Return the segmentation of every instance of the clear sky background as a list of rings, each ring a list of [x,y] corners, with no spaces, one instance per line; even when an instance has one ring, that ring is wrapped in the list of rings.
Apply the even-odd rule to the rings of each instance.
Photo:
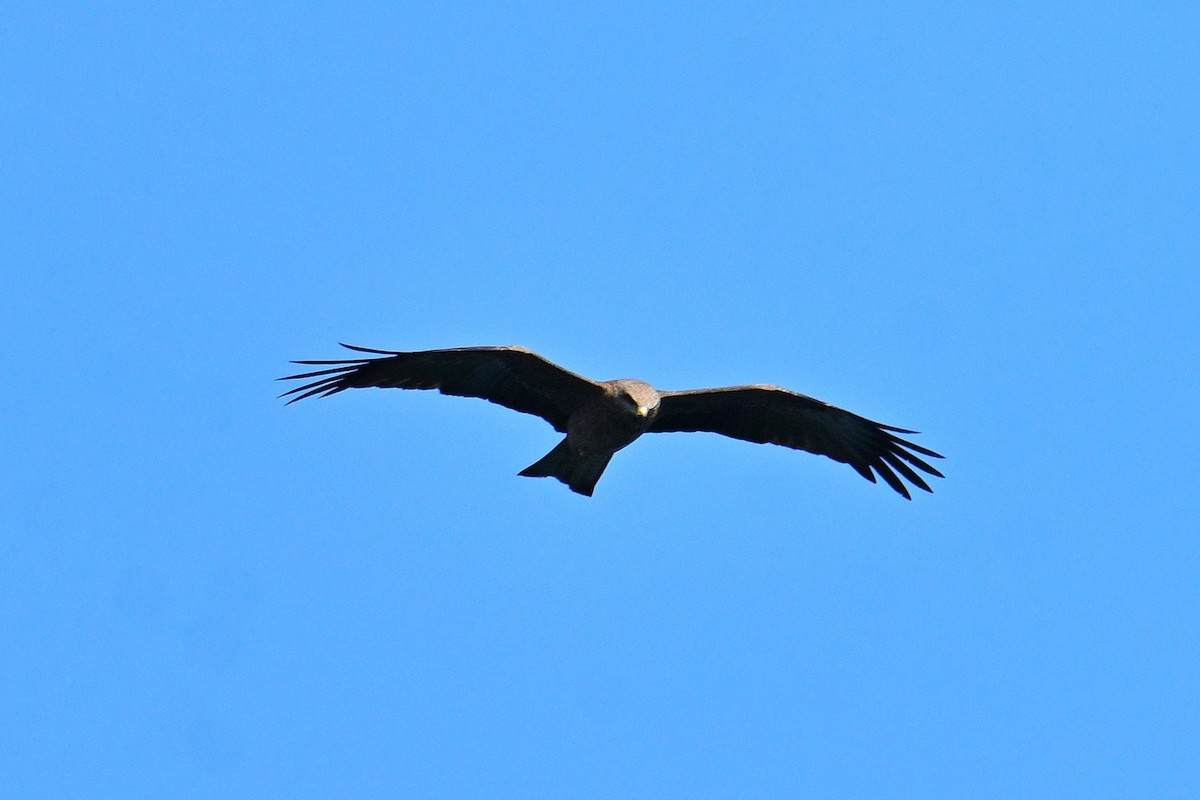
[[[0,326],[6,359],[0,413],[0,781],[6,797],[771,798],[1200,797],[1200,501],[1197,497],[1200,382],[1200,14],[1193,3],[657,3],[337,4],[8,4],[0,34]],[[694,433],[649,437],[617,455],[591,500],[516,474],[558,441],[548,424],[483,402],[420,392],[366,390],[286,407],[276,398],[290,358],[338,358],[337,341],[397,349],[520,343],[592,378],[639,377],[665,389],[761,382],[781,384],[920,434],[916,441],[947,454],[945,479],[910,502],[825,458]]]

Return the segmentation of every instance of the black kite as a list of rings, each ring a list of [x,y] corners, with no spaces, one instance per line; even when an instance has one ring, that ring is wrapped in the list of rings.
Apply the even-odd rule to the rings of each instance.
[[[522,347],[478,347],[409,352],[390,351],[343,345],[350,349],[380,357],[292,362],[331,368],[289,376],[279,380],[314,380],[284,393],[295,396],[288,403],[315,395],[327,396],[350,388],[373,387],[439,390],[443,394],[481,398],[546,420],[566,437],[544,457],[518,474],[533,477],[553,476],[578,493],[590,496],[613,454],[647,432],[713,432],[756,443],[770,443],[819,454],[847,464],[873,483],[877,472],[899,495],[912,499],[900,476],[925,492],[932,489],[912,467],[941,478],[941,473],[916,454],[939,459],[939,454],[894,435],[916,432],[877,423],[810,397],[775,386],[754,385],[662,393],[640,380],[626,379],[597,382],[575,374]]]

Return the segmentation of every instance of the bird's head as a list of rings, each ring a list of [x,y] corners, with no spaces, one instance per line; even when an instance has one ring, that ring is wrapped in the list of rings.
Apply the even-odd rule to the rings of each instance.
[[[637,416],[645,418],[650,417],[657,413],[659,402],[659,394],[652,386],[641,381],[630,379],[614,381],[617,397],[627,405]]]

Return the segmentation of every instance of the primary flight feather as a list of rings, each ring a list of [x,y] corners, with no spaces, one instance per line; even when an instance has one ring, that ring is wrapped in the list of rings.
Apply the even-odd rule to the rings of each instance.
[[[873,483],[877,474],[900,495],[912,499],[904,480],[925,491],[932,490],[919,472],[944,477],[921,456],[940,459],[941,455],[897,436],[914,432],[877,423],[818,400],[777,386],[755,385],[667,392],[632,378],[597,382],[569,371],[523,347],[479,347],[407,352],[342,345],[371,357],[334,360],[305,360],[292,363],[327,367],[279,379],[308,381],[281,396],[292,396],[289,403],[312,396],[327,396],[353,387],[436,389],[444,394],[481,398],[544,419],[566,437],[548,454],[518,474],[533,477],[555,477],[578,493],[590,496],[613,454],[647,432],[712,432],[752,442],[775,444],[823,455],[847,464]]]

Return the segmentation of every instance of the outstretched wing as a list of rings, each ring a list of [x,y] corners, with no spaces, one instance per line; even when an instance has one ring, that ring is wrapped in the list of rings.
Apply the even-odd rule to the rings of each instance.
[[[929,485],[912,467],[941,478],[942,474],[917,455],[942,458],[939,454],[893,435],[916,432],[880,424],[807,396],[774,386],[740,386],[723,388],[661,393],[660,409],[649,430],[659,432],[684,432],[707,431],[757,443],[770,443],[820,454],[850,465],[864,477],[876,483],[875,471],[896,491],[911,500],[908,489],[896,473],[923,490],[931,491]]]
[[[481,398],[517,411],[541,417],[563,433],[571,412],[587,400],[604,392],[600,385],[565,369],[522,347],[478,347],[409,352],[379,350],[343,344],[347,349],[379,356],[339,360],[308,360],[292,362],[305,365],[333,365],[327,369],[287,376],[279,380],[313,380],[280,395],[294,395],[289,403],[315,395],[326,396],[351,388],[373,387],[439,390],[443,394]]]

